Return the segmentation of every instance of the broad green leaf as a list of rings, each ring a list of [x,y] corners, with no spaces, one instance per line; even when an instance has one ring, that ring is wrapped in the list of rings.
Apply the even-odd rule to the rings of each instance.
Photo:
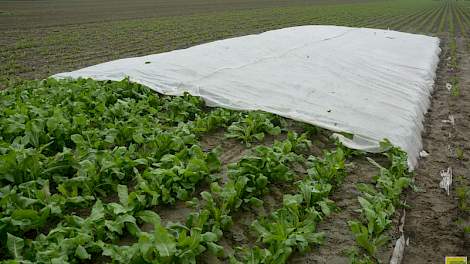
[[[84,259],[91,259],[91,256],[86,250],[83,246],[79,245],[76,249],[75,252],[75,256],[76,256],[81,259],[83,260]]]
[[[107,205],[107,209],[112,211],[114,215],[117,215],[126,213],[129,211],[125,207],[120,204],[116,203],[110,203],[108,204]]]
[[[165,227],[159,224],[155,224],[154,236],[155,246],[157,249],[160,256],[166,257],[173,256],[176,252],[176,243],[174,237],[170,234],[168,232]]]
[[[212,195],[208,192],[206,191],[204,191],[200,193],[201,197],[206,201],[211,201],[213,200]]]
[[[207,154],[206,163],[210,173],[218,172],[219,171],[221,167],[221,163],[217,156],[214,152],[211,152]]]
[[[141,251],[141,255],[142,255],[144,260],[148,262],[152,262],[153,260],[153,249],[154,249],[152,241],[149,234],[147,233],[142,233],[139,238],[139,243],[138,241],[139,249],[140,253]]]
[[[78,134],[73,134],[75,135],[71,135],[71,140],[77,145],[84,145],[85,143],[85,141],[82,135]]]
[[[160,216],[156,213],[152,211],[148,210],[144,210],[146,211],[141,211],[136,214],[137,218],[138,217],[144,221],[144,222],[156,225],[158,225],[161,223]]]
[[[304,234],[305,237],[309,243],[320,244],[318,245],[323,244],[326,236],[324,232],[320,232],[316,233],[317,232],[314,232],[310,233]]]
[[[269,134],[274,135],[279,135],[281,132],[281,128],[277,126],[275,127],[274,127],[268,130]]]
[[[258,141],[262,141],[264,138],[264,133],[262,132],[255,134],[252,136]]]
[[[24,241],[22,238],[14,236],[9,233],[7,233],[7,248],[11,256],[16,259],[20,259],[22,255],[22,253],[24,246]]]
[[[128,207],[128,198],[129,200],[128,194],[128,190],[127,186],[123,185],[117,185],[117,190],[120,203],[125,207]]]
[[[141,144],[145,142],[145,138],[143,137],[141,133],[135,133],[137,134],[133,134],[133,139],[136,143]]]
[[[320,205],[321,210],[325,216],[329,216],[331,214],[331,210],[330,205],[329,205],[325,202],[324,201],[321,201],[317,203]]]
[[[222,246],[215,244],[217,243],[212,242],[208,242],[207,245],[209,252],[210,252],[214,255],[220,257],[222,257],[224,253],[224,248]]]
[[[217,241],[218,238],[216,234],[212,232],[207,232],[203,234],[202,235],[202,240],[206,242],[213,242]]]
[[[101,201],[99,200],[97,200],[94,205],[91,212],[90,216],[86,219],[92,221],[97,221],[103,219],[105,215],[105,210],[103,205]]]

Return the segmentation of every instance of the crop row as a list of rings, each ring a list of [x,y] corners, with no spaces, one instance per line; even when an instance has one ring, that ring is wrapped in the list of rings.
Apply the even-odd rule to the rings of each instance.
[[[218,256],[222,250],[215,242],[230,223],[230,213],[246,203],[259,204],[258,197],[267,191],[266,187],[269,181],[292,181],[293,174],[286,164],[300,157],[293,152],[309,143],[304,137],[290,133],[286,142],[276,142],[272,148],[258,147],[253,157],[247,157],[231,167],[229,173],[231,180],[221,188],[217,186],[215,174],[220,168],[217,151],[205,152],[197,145],[197,136],[222,126],[228,126],[226,137],[239,139],[247,144],[262,140],[265,133],[276,135],[281,132],[279,118],[263,112],[237,113],[221,109],[206,111],[201,100],[192,96],[174,97],[160,96],[141,86],[126,81],[105,83],[88,80],[68,81],[45,80],[37,82],[30,82],[3,92],[1,103],[2,112],[0,129],[2,133],[0,163],[1,170],[0,215],[0,238],[2,242],[2,257],[24,262],[78,262],[85,259],[94,259],[101,255],[107,256],[116,262],[164,260],[174,262],[195,261],[195,257],[207,249]],[[191,215],[185,225],[163,227],[157,214],[150,209],[160,204],[172,204],[177,200],[188,200],[203,180],[211,184],[211,192],[202,192],[204,202],[201,211]],[[132,247],[116,245],[123,236],[131,236],[135,242]],[[145,224],[153,225],[153,235],[141,229]],[[222,204],[211,205],[209,197],[223,196],[215,201]]]
[[[405,207],[405,204],[400,201],[402,191],[412,184],[412,173],[409,172],[407,164],[407,156],[405,152],[393,146],[387,141],[383,141],[381,144],[385,156],[387,156],[389,165],[385,167],[370,159],[369,159],[379,170],[379,174],[374,179],[375,185],[361,183],[356,186],[362,195],[358,197],[360,208],[361,219],[351,220],[348,222],[351,231],[354,235],[357,243],[361,250],[356,248],[350,251],[352,264],[369,264],[378,263],[377,254],[379,249],[387,243],[390,239],[386,234],[386,230],[392,226],[392,219],[397,207]]]
[[[2,111],[0,118],[1,141],[0,156],[0,181],[2,185],[0,193],[0,236],[3,251],[9,249],[11,257],[19,257],[18,252],[11,250],[13,241],[18,241],[23,236],[31,247],[31,238],[40,238],[51,231],[54,226],[69,225],[67,221],[79,214],[88,215],[87,208],[93,206],[101,208],[101,200],[107,199],[127,186],[135,191],[132,197],[148,207],[164,204],[172,204],[177,200],[187,200],[202,182],[211,182],[217,179],[212,177],[221,167],[216,150],[205,153],[197,143],[199,135],[238,120],[231,128],[244,125],[251,118],[263,121],[251,130],[246,129],[245,134],[255,133],[259,141],[267,128],[272,133],[279,131],[269,120],[279,119],[265,113],[237,113],[221,109],[206,111],[201,99],[187,95],[180,97],[170,97],[160,96],[148,89],[127,81],[107,83],[85,80],[71,82],[51,80],[30,82],[3,92],[0,104]],[[112,219],[125,209],[114,210],[119,205],[107,204]],[[112,232],[105,235],[109,239],[116,239]],[[232,137],[238,138],[237,134],[231,133]]]
[[[86,260],[122,263],[194,263],[206,253],[237,263],[284,263],[294,251],[305,252],[313,244],[321,244],[325,234],[316,232],[316,223],[326,218],[334,209],[334,203],[327,198],[341,183],[345,176],[345,161],[354,153],[339,144],[335,150],[324,153],[323,157],[304,157],[311,143],[307,138],[308,134],[298,135],[290,131],[284,141],[275,141],[272,146],[256,146],[249,155],[228,166],[227,180],[221,181],[218,174],[221,168],[218,148],[206,152],[198,145],[198,138],[205,133],[223,127],[227,128],[224,136],[242,141],[247,145],[262,141],[265,134],[278,135],[284,128],[281,117],[259,112],[242,113],[221,109],[207,110],[201,99],[187,95],[176,97],[161,96],[142,86],[128,82],[100,82],[89,80],[65,81],[45,80],[26,83],[3,92],[0,102],[0,129],[2,133],[0,153],[0,224],[1,258],[12,263],[79,263]],[[226,253],[219,242],[223,235],[232,225],[232,215],[244,208],[255,208],[263,204],[262,199],[270,190],[270,185],[280,183],[294,184],[296,191],[284,195],[281,207],[251,224],[260,240],[253,248],[238,248],[233,255]],[[194,210],[183,223],[163,223],[155,206],[189,200]],[[296,164],[307,168],[307,174],[298,174],[294,168]],[[208,190],[200,192],[202,185],[210,186]]]
[[[326,152],[323,158],[311,156],[308,159],[308,174],[296,183],[297,191],[293,194],[284,194],[283,199],[282,206],[270,214],[270,215],[259,220],[255,220],[252,224],[253,228],[259,236],[258,241],[262,243],[253,247],[245,247],[239,248],[239,257],[231,257],[231,263],[286,263],[288,259],[294,251],[303,252],[307,251],[311,245],[315,245],[322,244],[325,234],[321,232],[316,232],[317,223],[329,216],[335,209],[333,200],[327,199],[331,193],[340,185],[346,175],[345,166],[347,155],[343,150],[343,148],[340,144],[334,151]]]

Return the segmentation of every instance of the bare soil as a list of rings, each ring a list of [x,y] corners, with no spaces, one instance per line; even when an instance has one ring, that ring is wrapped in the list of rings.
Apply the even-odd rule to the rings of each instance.
[[[424,148],[430,155],[420,161],[415,174],[415,181],[420,191],[416,192],[408,192],[406,200],[410,207],[407,211],[405,230],[405,234],[409,239],[409,245],[405,250],[405,255],[403,263],[443,263],[445,256],[470,256],[470,250],[469,237],[464,235],[462,228],[458,223],[459,218],[465,217],[468,225],[468,216],[459,211],[457,197],[455,192],[456,178],[463,177],[468,180],[470,176],[469,152],[470,147],[470,55],[464,44],[464,40],[458,39],[458,52],[460,63],[459,70],[450,68],[448,64],[449,50],[445,44],[441,57],[441,62],[430,109],[426,117],[425,130],[423,137]],[[454,183],[449,195],[438,186],[441,180],[440,171],[450,167],[453,169]],[[454,74],[460,79],[460,96],[454,96],[446,89],[446,84]],[[455,148],[463,148],[463,157],[457,158]],[[449,115],[453,115],[455,119],[455,126],[442,120],[449,120]]]

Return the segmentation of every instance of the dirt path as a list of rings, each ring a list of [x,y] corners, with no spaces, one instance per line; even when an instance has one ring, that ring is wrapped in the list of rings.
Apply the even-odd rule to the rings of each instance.
[[[454,184],[460,184],[459,180],[467,183],[470,176],[469,166],[470,134],[470,54],[463,46],[461,39],[458,43],[458,53],[460,60],[459,66],[460,70],[454,70],[448,65],[449,49],[444,49],[441,58],[441,63],[430,109],[426,117],[425,130],[423,136],[424,149],[431,155],[421,160],[415,174],[416,184],[421,191],[415,192],[408,192],[406,201],[411,206],[407,211],[405,230],[405,235],[409,237],[409,245],[406,249],[403,263],[407,264],[422,263],[444,263],[445,256],[470,256],[470,247],[462,229],[457,220],[464,218],[463,213],[459,210],[455,186],[451,188],[449,197],[438,185],[441,180],[440,171],[451,167],[454,175]],[[454,95],[446,88],[446,83],[450,81],[453,75],[458,76],[460,85],[460,95]],[[442,120],[449,120],[449,114],[455,118],[455,125]]]

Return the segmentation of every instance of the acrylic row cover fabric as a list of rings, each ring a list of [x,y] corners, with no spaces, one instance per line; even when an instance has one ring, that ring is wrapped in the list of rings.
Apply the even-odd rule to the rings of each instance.
[[[90,78],[98,80],[121,80],[128,77],[131,81],[145,85],[161,94],[180,95],[186,92],[203,98],[209,105],[240,110],[261,110],[315,125],[338,132],[346,132],[354,135],[352,139],[338,134],[339,139],[346,145],[352,148],[373,152],[380,151],[378,143],[385,137],[408,153],[410,169],[415,166],[422,146],[421,137],[424,115],[428,109],[440,52],[438,38],[428,36],[378,29],[312,25],[286,28],[261,33],[211,42],[184,49],[140,57],[121,59],[70,72],[55,74],[53,78]]]

